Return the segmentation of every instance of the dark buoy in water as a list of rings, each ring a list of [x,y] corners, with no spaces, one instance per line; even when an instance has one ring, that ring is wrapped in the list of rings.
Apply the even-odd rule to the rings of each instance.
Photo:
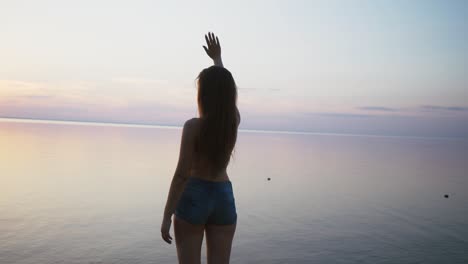
[[[272,179],[268,177],[267,180],[270,181]]]
[[[444,195],[445,198],[449,198],[449,195],[447,194]]]

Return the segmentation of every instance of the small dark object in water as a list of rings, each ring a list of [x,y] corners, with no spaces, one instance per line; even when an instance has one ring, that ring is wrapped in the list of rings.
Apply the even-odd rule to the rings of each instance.
[[[445,198],[449,198],[449,195],[447,194],[444,195]]]
[[[267,180],[270,181],[272,179],[268,177]]]

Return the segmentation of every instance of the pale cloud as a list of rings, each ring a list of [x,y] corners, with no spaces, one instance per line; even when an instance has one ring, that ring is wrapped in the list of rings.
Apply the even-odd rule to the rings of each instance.
[[[120,107],[127,106],[130,102],[157,103],[173,107],[178,106],[182,106],[188,102],[193,103],[195,96],[195,89],[177,86],[173,87],[168,81],[164,80],[149,79],[127,78],[118,78],[118,79],[91,81],[57,81],[53,82],[9,80],[0,80],[0,101],[27,101],[32,104],[38,103],[38,99],[48,99],[50,104],[67,102],[71,103],[94,104]]]
[[[357,108],[361,110],[373,111],[377,111],[392,112],[397,111],[400,109],[388,107],[382,106],[362,106]]]
[[[355,118],[372,117],[376,115],[364,114],[358,114],[348,113],[330,112],[314,112],[310,113],[303,113],[307,116],[317,116],[330,117],[349,118]]]
[[[43,82],[32,82],[16,80],[0,80],[0,98],[11,96],[18,96],[41,95],[48,95],[54,90],[47,87]]]
[[[167,85],[169,84],[169,80],[155,79],[136,78],[130,77],[123,77],[121,78],[117,78],[111,79],[112,82],[128,84],[133,85]]]
[[[462,112],[466,112],[468,111],[468,107],[454,106],[449,106],[431,105],[424,105],[420,106],[422,110],[438,111],[449,111]]]
[[[139,121],[155,122],[159,121],[169,122],[168,116],[177,120],[182,116],[192,116],[196,114],[195,95],[195,89],[189,89],[189,93],[183,89],[171,87],[168,81],[130,78],[123,78],[118,80],[96,81],[43,82],[35,81],[0,80],[0,115],[51,119],[52,118],[79,120],[98,120],[102,121],[109,120],[116,121],[121,120],[126,122]]]
[[[46,105],[50,106],[66,104],[86,105],[93,104],[98,104],[104,99],[102,94],[99,94],[98,89],[98,85],[96,82],[76,81],[68,81],[70,82],[58,81],[53,82],[37,81],[5,80],[0,80],[0,102],[14,102],[24,107],[41,105],[42,106]],[[121,105],[123,101],[116,98],[105,98],[106,104],[115,105]]]

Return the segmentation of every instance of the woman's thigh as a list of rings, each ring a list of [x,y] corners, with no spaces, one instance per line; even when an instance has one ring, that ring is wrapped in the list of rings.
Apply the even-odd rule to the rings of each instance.
[[[201,253],[201,249],[204,233],[204,225],[195,225],[188,222],[175,216],[174,217],[174,230],[177,249],[177,253],[180,264],[189,263],[200,263]]]
[[[208,264],[216,264],[229,263],[230,256],[232,244],[233,239],[236,228],[236,223],[231,225],[206,225],[206,230],[207,252]]]

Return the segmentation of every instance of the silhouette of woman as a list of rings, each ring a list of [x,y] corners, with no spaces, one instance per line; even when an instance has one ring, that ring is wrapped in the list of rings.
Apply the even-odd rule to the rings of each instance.
[[[236,105],[237,101],[237,88],[231,73],[223,67],[221,56],[221,49],[218,37],[209,32],[205,37],[207,46],[202,46],[209,57],[214,60],[214,65],[201,71],[198,77],[198,93],[197,97],[199,118],[191,118],[184,123],[181,140],[179,159],[171,184],[161,226],[161,236],[167,243],[171,244],[172,238],[169,233],[172,215],[174,214],[174,231],[179,263],[201,263],[201,248],[205,232],[206,234],[207,256],[207,264],[229,263],[231,248],[237,221],[237,216],[232,184],[227,174],[226,170],[235,146],[240,119],[240,115]]]

